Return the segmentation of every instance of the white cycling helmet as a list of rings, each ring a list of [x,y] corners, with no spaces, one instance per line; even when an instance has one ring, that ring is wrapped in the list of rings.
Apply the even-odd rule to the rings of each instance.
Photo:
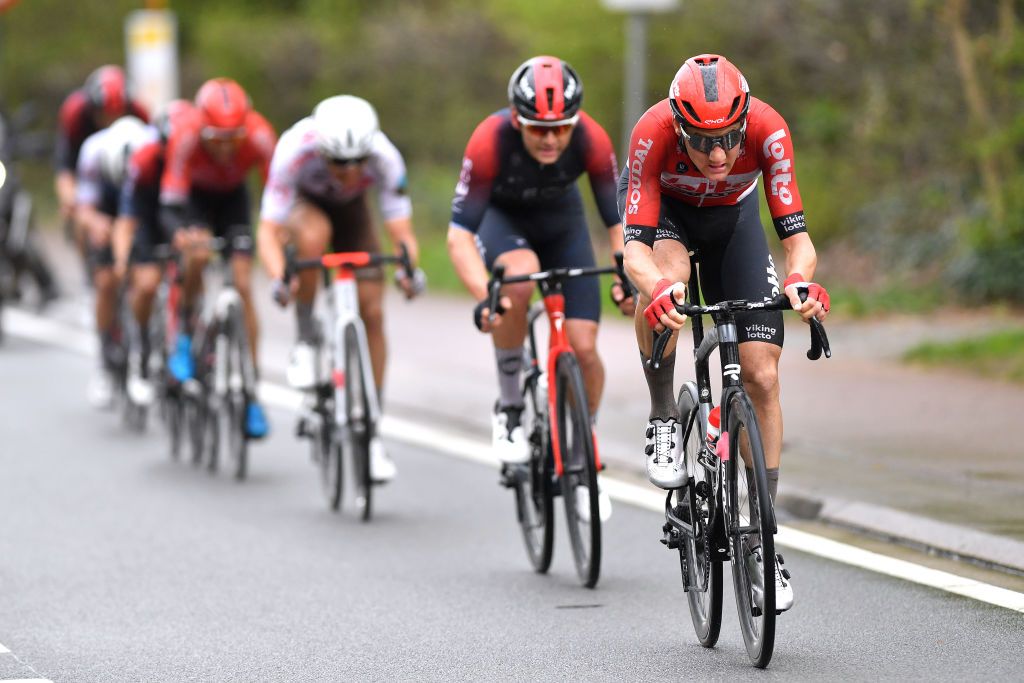
[[[370,154],[374,140],[379,130],[379,121],[374,108],[364,99],[349,95],[342,95],[328,98],[319,103],[314,110],[312,116],[317,137],[317,146],[322,155],[330,159],[346,160],[364,158]]]
[[[123,183],[128,159],[134,148],[138,146],[145,134],[146,126],[141,120],[133,116],[124,116],[113,122],[105,132],[100,152],[99,161],[102,174],[108,181],[117,186]]]

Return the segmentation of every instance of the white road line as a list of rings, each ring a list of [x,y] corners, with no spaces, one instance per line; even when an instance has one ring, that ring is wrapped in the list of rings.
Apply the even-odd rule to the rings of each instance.
[[[34,669],[23,662],[7,647],[0,643],[0,656],[8,656],[12,658],[22,667],[34,673],[38,673]],[[0,683],[53,683],[50,679],[42,678],[20,678],[16,679],[0,679]]]
[[[776,540],[780,545],[852,566],[934,588],[1019,612],[1024,614],[1024,594],[866,550],[786,526],[780,526]],[[493,467],[498,466],[490,454],[490,445],[486,442],[455,435],[427,425],[385,415],[381,427],[382,434],[387,437]],[[11,333],[81,353],[95,353],[95,346],[90,335],[74,327],[10,308],[4,312],[7,331]],[[603,476],[603,485],[610,497],[621,502],[657,512],[664,512],[664,494],[653,489]],[[260,395],[267,404],[294,412],[302,405],[302,394],[287,387],[262,381],[259,388]]]
[[[0,644],[0,655],[10,653],[10,650],[7,648],[1,643]]]

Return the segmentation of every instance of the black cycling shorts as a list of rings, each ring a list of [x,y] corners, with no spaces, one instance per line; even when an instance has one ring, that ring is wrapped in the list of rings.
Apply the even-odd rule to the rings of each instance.
[[[186,225],[206,227],[211,230],[214,236],[224,238],[227,243],[222,253],[226,258],[234,252],[241,254],[252,254],[251,236],[252,238],[250,198],[246,185],[243,183],[234,189],[226,192],[208,191],[192,188],[186,210]],[[250,244],[244,249],[235,248],[232,243],[235,237],[250,236]]]
[[[168,244],[169,240],[159,221],[159,187],[142,187],[136,186],[131,198],[131,215],[135,217],[137,221],[136,231],[134,235],[130,259],[134,263],[151,263],[155,261],[154,249],[159,246]]]
[[[362,252],[379,253],[381,248],[379,238],[374,228],[373,219],[365,192],[345,203],[331,202],[300,192],[299,200],[323,212],[330,222],[331,232],[329,248],[334,252]],[[358,279],[370,280],[383,278],[383,269],[377,266],[357,269],[356,274]]]
[[[103,181],[98,202],[94,207],[97,211],[107,216],[112,220],[116,219],[119,214],[119,192],[118,187]],[[100,247],[96,247],[89,244],[89,260],[94,268],[106,268],[113,265],[113,254],[110,244]]]
[[[780,293],[781,286],[760,219],[758,197],[754,191],[736,205],[703,207],[696,207],[662,194],[659,219],[655,240],[673,239],[695,252],[703,302],[714,303],[730,299],[770,300]],[[738,342],[760,341],[782,346],[785,338],[782,311],[737,313]],[[617,200],[619,212],[623,216],[629,174],[625,168],[619,180]]]
[[[530,249],[536,253],[542,270],[560,267],[594,267],[596,263],[579,191],[574,188],[557,202],[549,205],[511,210],[491,204],[486,210],[476,235],[477,247],[488,269],[492,269],[496,260],[501,254],[518,249]],[[600,321],[600,286],[597,277],[579,277],[565,281],[563,287],[567,318]]]

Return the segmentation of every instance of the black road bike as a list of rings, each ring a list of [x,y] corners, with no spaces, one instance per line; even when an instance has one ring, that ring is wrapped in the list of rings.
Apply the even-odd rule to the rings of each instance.
[[[678,394],[683,456],[688,477],[683,486],[666,494],[662,544],[678,552],[683,586],[687,595],[691,617],[699,642],[708,649],[717,643],[721,627],[723,563],[730,560],[738,616],[746,650],[755,667],[766,668],[773,654],[776,616],[774,535],[778,529],[768,486],[764,453],[756,415],[742,384],[736,320],[737,312],[791,310],[789,299],[783,293],[768,301],[733,300],[701,306],[696,258],[685,304],[674,303],[677,311],[690,317],[693,332],[696,381],[685,381]],[[722,367],[721,434],[713,450],[706,441],[708,415],[714,407],[708,361],[717,346]],[[831,356],[828,340],[821,322],[812,319],[810,360]],[[656,335],[650,365],[657,369],[671,334],[670,329]],[[748,554],[759,545],[761,561],[748,563]],[[702,316],[711,316],[715,326],[705,334]],[[745,466],[754,471],[749,484]],[[756,582],[763,590],[753,590]]]

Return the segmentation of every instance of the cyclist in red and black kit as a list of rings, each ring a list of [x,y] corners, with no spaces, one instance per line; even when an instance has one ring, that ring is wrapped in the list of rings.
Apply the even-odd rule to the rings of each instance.
[[[55,153],[56,176],[55,187],[62,218],[71,219],[75,203],[75,173],[82,144],[90,135],[108,126],[115,120],[126,115],[134,116],[144,121],[148,120],[146,108],[131,98],[122,68],[112,65],[106,65],[95,70],[87,79],[83,87],[72,92],[63,102],[59,114]]]
[[[482,331],[492,333],[499,379],[499,398],[494,409],[494,447],[497,458],[506,463],[525,463],[530,457],[520,418],[523,407],[520,380],[528,307],[534,286],[528,283],[504,287],[500,314],[491,326],[486,309],[488,270],[501,263],[509,276],[531,273],[543,268],[595,266],[595,258],[576,181],[580,175],[587,172],[602,221],[607,226],[613,252],[622,248],[622,233],[615,204],[616,160],[607,132],[581,109],[583,85],[573,68],[556,57],[540,56],[526,61],[513,72],[508,88],[510,107],[488,116],[476,129],[468,143],[454,199],[447,244],[456,272],[474,298],[481,302],[474,311],[474,322]],[[597,278],[576,278],[565,282],[566,330],[582,369],[591,410],[597,411],[603,387],[604,369],[595,347],[601,303]],[[621,302],[623,313],[632,314],[632,299]]]
[[[258,369],[258,324],[251,294],[252,246],[241,248],[234,242],[238,237],[251,236],[251,213],[246,178],[251,169],[257,169],[265,183],[276,140],[274,129],[264,117],[252,109],[249,97],[239,84],[228,78],[215,78],[204,83],[195,96],[196,115],[190,119],[191,124],[173,128],[167,143],[166,160],[160,191],[160,218],[164,227],[173,237],[173,246],[184,254],[183,308],[182,317],[186,330],[180,335],[169,365],[172,375],[181,383],[195,375],[191,346],[191,332],[197,299],[202,289],[202,273],[210,255],[205,246],[212,234],[227,240],[224,256],[230,259],[236,288],[242,298],[248,335],[254,366]],[[246,427],[249,438],[263,438],[269,429],[263,407],[254,398],[246,409]]]
[[[167,142],[173,129],[191,125],[197,112],[188,100],[173,100],[154,116],[149,138],[128,158],[126,179],[121,190],[119,215],[112,239],[115,275],[120,282],[130,270],[131,298],[130,304],[136,324],[134,332],[138,343],[132,345],[139,351],[129,359],[128,393],[136,405],[150,405],[155,394],[149,372],[149,356],[151,349],[149,334],[149,321],[161,276],[161,269],[157,262],[155,248],[169,244],[170,237],[159,222],[159,201],[160,185],[165,166]]]
[[[651,328],[679,330],[686,319],[673,308],[670,298],[683,303],[691,268],[689,251],[694,249],[699,257],[701,290],[706,301],[771,298],[784,291],[803,318],[824,320],[830,307],[826,289],[812,282],[818,258],[808,232],[795,176],[792,138],[785,120],[771,106],[751,96],[745,79],[736,67],[720,55],[706,54],[688,59],[672,79],[668,97],[651,107],[633,128],[627,162],[620,179],[618,201],[625,222],[625,270],[639,291],[635,328],[642,358],[649,359],[652,349]],[[779,398],[778,364],[783,342],[783,322],[781,312],[737,314],[742,381],[755,409],[761,431],[772,499],[777,489],[782,440],[782,413]],[[673,388],[674,338],[659,370],[645,369],[651,400],[646,449],[648,477],[657,486],[668,489],[680,487],[687,476],[680,455],[681,435]],[[756,188],[762,174],[769,209],[785,254],[787,276],[781,286],[760,221]],[[781,572],[776,571],[777,609],[786,610],[793,604],[792,588]],[[760,562],[759,548],[751,548],[747,562]],[[802,304],[797,292],[804,287],[810,294]]]

